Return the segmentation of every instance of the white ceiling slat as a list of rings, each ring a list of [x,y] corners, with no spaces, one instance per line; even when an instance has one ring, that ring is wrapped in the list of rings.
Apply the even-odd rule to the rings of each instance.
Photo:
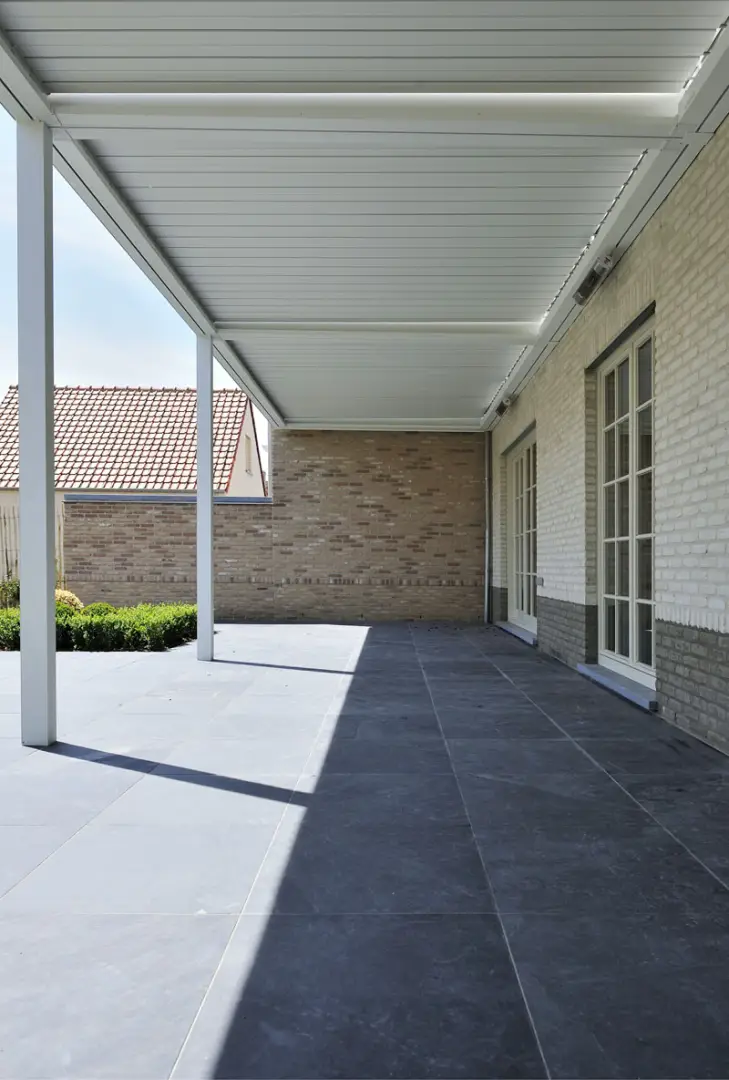
[[[452,224],[456,227],[469,228],[491,222],[498,223],[500,228],[519,227],[527,229],[549,225],[555,229],[570,228],[590,228],[596,224],[596,214],[544,213],[535,212],[513,213],[411,213],[405,214],[398,212],[390,214],[380,212],[350,214],[335,211],[330,214],[284,211],[268,214],[233,212],[228,213],[170,212],[146,213],[145,218],[151,227],[208,227],[225,229],[239,227],[284,229],[301,227],[316,228],[321,220],[322,227],[360,228],[388,228],[394,218],[399,224],[405,219],[427,232],[431,226],[445,228]]]
[[[389,175],[408,174],[422,177],[423,168],[430,172],[489,175],[493,173],[519,174],[537,167],[542,172],[577,172],[630,171],[634,163],[634,155],[613,150],[587,151],[578,145],[570,148],[542,147],[538,153],[520,148],[512,148],[508,151],[449,153],[447,157],[437,158],[409,153],[394,145],[387,154],[346,152],[330,147],[316,155],[296,152],[293,148],[281,149],[276,155],[235,149],[224,155],[207,153],[201,162],[200,155],[172,154],[166,156],[125,154],[120,156],[97,144],[94,149],[99,159],[114,175],[182,174],[200,178],[219,172],[245,176],[280,175],[282,171],[290,171],[298,175],[327,176],[353,172]]]
[[[277,285],[281,288],[292,288],[309,284],[313,286],[332,285],[336,286],[351,285],[365,286],[368,276],[355,270],[338,272],[335,267],[325,272],[314,270],[296,277],[293,273],[283,273],[253,269],[246,275],[217,276],[213,278],[199,273],[189,276],[192,283],[208,290],[216,290],[217,295],[247,287],[261,287],[264,283]],[[495,268],[489,273],[454,270],[445,271],[441,269],[429,270],[420,268],[395,272],[378,272],[378,282],[383,283],[417,283],[418,288],[423,283],[435,283],[442,288],[452,282],[457,288],[468,282],[477,281],[482,286],[497,282],[511,287],[546,281],[546,289],[554,285],[549,279],[551,275],[542,268],[529,273],[514,269],[501,272]],[[560,272],[551,271],[558,277]]]
[[[174,59],[178,64],[190,58],[222,60],[264,58],[273,60],[343,58],[407,59],[416,54],[420,60],[433,59],[469,58],[489,61],[507,56],[519,59],[533,58],[644,57],[694,58],[704,45],[706,31],[679,29],[653,31],[607,30],[595,35],[594,31],[545,30],[490,31],[480,34],[471,30],[415,31],[411,28],[394,31],[338,31],[302,30],[294,34],[253,30],[234,37],[229,31],[180,31],[173,27],[164,30],[80,31],[71,34],[33,32],[21,38],[31,60],[72,59],[82,63],[85,59]]]
[[[397,212],[409,207],[420,213],[448,212],[454,203],[464,212],[507,212],[510,206],[517,212],[534,209],[538,211],[553,212],[571,208],[580,213],[591,213],[610,204],[615,194],[614,187],[573,186],[541,185],[484,187],[474,184],[436,189],[428,187],[408,193],[407,187],[384,187],[373,182],[368,188],[355,188],[285,189],[253,190],[200,188],[190,191],[173,188],[132,187],[125,190],[131,202],[146,213],[165,211],[176,213],[184,206],[197,213],[226,213],[248,210],[257,213],[277,212],[281,209],[294,213],[304,210],[317,214],[331,210],[337,213]]]
[[[479,159],[486,154],[540,155],[542,151],[557,154],[578,151],[582,154],[633,154],[633,160],[651,146],[660,148],[667,142],[665,134],[648,135],[638,132],[619,135],[608,133],[600,135],[573,134],[521,133],[446,130],[438,131],[415,131],[404,127],[402,131],[358,131],[258,129],[238,130],[147,128],[110,131],[84,128],[75,133],[82,139],[90,142],[93,152],[107,158],[111,146],[117,154],[162,153],[185,156],[195,153],[200,161],[208,154],[245,152],[267,154],[274,150],[280,153],[286,149],[294,156],[303,149],[313,152],[325,151],[344,158],[354,151],[360,154],[401,157],[409,154],[447,159],[452,155],[475,155]]]
[[[436,215],[441,216],[492,216],[507,217],[540,216],[549,218],[558,215],[582,220],[589,224],[600,218],[612,200],[610,196],[555,197],[550,199],[540,197],[492,196],[477,198],[454,195],[450,198],[419,199],[371,197],[360,201],[348,198],[277,198],[272,193],[268,198],[242,200],[182,201],[139,197],[131,201],[150,221],[165,220],[171,221],[224,219],[231,222],[253,220],[265,221],[269,216],[291,222],[300,219],[314,220],[346,217],[354,223],[370,216],[389,217]]]
[[[338,273],[353,270],[364,272],[373,269],[384,272],[406,271],[424,265],[422,254],[416,254],[406,257],[399,255],[382,258],[371,256],[353,257],[351,251],[347,257],[321,255],[317,253],[307,256],[283,254],[276,259],[267,254],[247,259],[241,255],[231,259],[186,257],[186,266],[199,274],[211,273],[221,277],[240,271],[254,274],[270,272],[280,276],[282,265],[295,272],[299,269],[305,272],[314,268]],[[509,268],[522,271],[532,266],[539,272],[546,267],[571,265],[569,255],[556,259],[545,253],[540,256],[526,254],[520,257],[512,255],[444,256],[439,254],[434,265],[437,269],[473,271]]]
[[[548,18],[574,22],[607,17],[604,0],[553,0],[448,0],[447,5],[441,0],[333,0],[277,0],[273,8],[270,0],[188,0],[94,0],[93,6],[86,0],[8,0],[4,5],[9,25],[39,23],[43,26],[56,26],[63,19],[78,27],[92,21],[114,20],[120,25],[147,27],[152,20],[164,20],[166,25],[188,18],[202,25],[221,19],[229,26],[255,17],[285,28],[296,27],[296,20],[321,19],[334,26],[350,20],[360,20],[364,26],[380,20],[389,24],[392,20],[435,19],[442,23],[457,19],[517,18],[522,19]],[[687,18],[693,26],[707,21],[712,26],[725,7],[721,0],[610,0],[611,24],[638,19]]]
[[[419,178],[416,173],[383,175],[368,174],[369,182],[366,175],[360,173],[308,176],[282,172],[250,177],[233,174],[186,174],[178,175],[170,173],[123,174],[125,191],[132,197],[159,192],[160,196],[196,200],[228,198],[235,192],[240,200],[270,196],[291,198],[295,196],[318,197],[334,192],[356,197],[373,193],[399,195],[409,192],[413,196],[438,197],[448,193],[479,192],[528,192],[536,189],[551,197],[565,191],[600,193],[614,195],[616,186],[624,175],[623,171],[606,174],[569,172],[537,173],[498,173],[451,175],[440,173]]]
[[[416,220],[398,215],[396,222],[372,215],[360,222],[339,222],[306,220],[302,223],[292,222],[282,223],[278,215],[273,223],[256,220],[251,224],[242,224],[230,221],[222,222],[207,219],[201,223],[191,222],[188,217],[183,224],[161,223],[159,233],[162,238],[178,240],[196,236],[208,240],[212,246],[239,246],[242,239],[258,238],[268,243],[282,237],[291,242],[302,239],[325,244],[329,238],[341,238],[348,247],[361,238],[366,240],[413,239],[447,240],[456,243],[461,239],[478,239],[482,243],[498,239],[524,239],[526,248],[541,238],[558,242],[583,235],[585,226],[572,220],[548,220],[510,222],[498,217],[495,221],[482,216],[475,220],[466,221],[453,214],[448,221],[441,216],[431,223],[427,214]]]
[[[86,93],[125,94],[129,93],[180,94],[189,92],[192,84],[196,93],[216,94],[225,92],[254,93],[344,93],[366,92],[387,93],[412,92],[424,84],[431,93],[518,93],[611,94],[629,93],[678,94],[691,73],[689,65],[682,66],[672,75],[664,65],[652,73],[643,71],[642,62],[636,61],[636,74],[630,76],[625,72],[614,71],[608,64],[604,72],[595,75],[590,65],[582,72],[571,73],[565,67],[532,79],[526,71],[518,78],[472,76],[427,78],[428,70],[403,78],[398,77],[354,78],[289,77],[288,69],[284,77],[258,77],[254,79],[200,78],[193,82],[182,73],[159,79],[141,75],[132,79],[117,77],[103,78],[96,74],[81,78],[53,78],[52,84],[56,93]],[[241,62],[241,69],[247,70],[248,64]]]
[[[414,56],[381,57],[357,56],[266,57],[259,54],[244,57],[224,56],[211,59],[197,55],[187,57],[169,56],[144,58],[137,55],[123,56],[51,57],[44,60],[42,66],[45,81],[57,84],[70,80],[81,83],[93,76],[102,76],[105,83],[115,79],[139,81],[141,75],[151,83],[165,82],[165,76],[175,75],[189,82],[197,76],[214,83],[245,83],[255,79],[292,81],[299,79],[352,82],[359,77],[365,82],[387,79],[402,83],[409,78],[446,78],[457,82],[467,79],[488,81],[505,77],[508,81],[527,84],[548,76],[558,76],[565,82],[568,76],[594,76],[601,71],[617,82],[620,72],[643,76],[637,81],[646,81],[649,73],[664,74],[664,81],[671,71],[683,71],[691,59],[686,57],[606,55],[566,57],[564,53],[551,56],[495,56],[482,60],[478,57]]]

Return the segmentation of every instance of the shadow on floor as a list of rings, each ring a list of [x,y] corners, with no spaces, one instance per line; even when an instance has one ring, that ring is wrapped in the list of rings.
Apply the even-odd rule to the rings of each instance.
[[[163,1076],[184,1039],[172,1076],[224,1080],[472,1080],[493,1077],[725,1078],[729,1056],[729,767],[726,758],[494,629],[397,625],[370,627],[342,703],[325,715],[333,682],[323,646],[288,652],[283,678],[265,676],[252,691],[246,675],[230,672],[231,698],[166,762],[66,742],[44,752],[104,767],[68,771],[62,798],[73,803],[77,771],[105,781],[85,788],[90,815],[103,788],[101,819],[18,887],[15,910],[41,912],[29,925],[45,970],[53,970],[46,948],[68,949],[70,976],[80,967],[65,929],[90,910],[112,914],[84,916],[87,949],[77,1000],[93,1010],[86,985],[103,1001],[91,1029],[106,1063],[114,1036],[134,1045],[119,1017],[117,974],[105,999],[86,971],[116,972],[120,956],[135,959],[128,986],[148,988],[147,1000],[170,1001],[171,1025],[159,1006],[132,1075],[148,1075],[157,1049]],[[4,999],[9,1010],[21,1003],[23,955]],[[179,920],[167,912],[183,910],[203,935],[182,939]],[[44,769],[20,790],[27,799],[41,798]],[[220,806],[197,786],[245,796]],[[49,895],[61,921],[45,936]],[[118,784],[123,772],[143,775],[139,786]],[[144,938],[135,912],[150,910]],[[68,1053],[68,1028],[60,1024],[59,1045]],[[109,952],[103,950],[117,932],[129,934]],[[33,973],[27,1000],[36,1000],[38,979]],[[174,1005],[176,983],[191,990]],[[11,903],[6,942],[15,934]],[[205,828],[187,844],[202,815]]]
[[[305,807],[311,801],[306,793],[263,783],[237,779],[223,775],[115,752],[107,752],[81,745],[59,742],[47,748],[43,748],[38,752],[93,762],[116,769],[147,774],[155,772],[175,781],[222,790],[238,794]]]
[[[230,942],[223,976],[215,981],[174,1075],[245,1079],[534,1077],[551,1076],[612,1077],[725,1077],[729,1038],[724,1019],[729,1001],[729,895],[720,874],[661,821],[660,800],[683,784],[726,780],[725,759],[497,632],[397,627],[371,628],[338,718],[321,742],[319,774],[298,785],[307,792],[308,808],[289,807]]]

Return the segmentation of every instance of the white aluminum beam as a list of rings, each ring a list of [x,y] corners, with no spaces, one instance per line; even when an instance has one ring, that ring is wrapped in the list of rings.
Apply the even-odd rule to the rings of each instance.
[[[212,661],[214,657],[214,540],[213,455],[213,344],[211,336],[201,335],[197,337],[197,482],[196,486],[197,550],[196,574],[197,586],[197,655],[199,661]]]
[[[106,137],[114,131],[154,129],[168,132],[194,130],[198,136],[210,131],[295,129],[299,130],[394,131],[485,133],[514,137],[535,135],[607,136],[614,140],[661,139],[669,136],[678,116],[679,94],[419,93],[195,93],[191,94],[147,93],[138,94],[59,93],[50,95],[49,102],[64,129],[75,139]]]
[[[333,420],[331,416],[323,417],[303,417],[287,420],[287,430],[316,430],[411,431],[474,432],[481,430],[478,419],[459,417],[429,417],[409,416],[386,418],[379,416],[360,418],[339,417]]]
[[[56,742],[56,657],[55,584],[53,296],[52,139],[49,127],[38,121],[20,120],[17,131],[18,326],[20,565],[21,599],[21,738],[24,745],[43,748]]]
[[[383,320],[249,320],[240,322],[234,321],[217,324],[216,335],[226,340],[244,339],[247,334],[253,332],[292,332],[296,333],[351,332],[413,333],[417,334],[440,333],[479,334],[527,344],[536,340],[539,332],[539,323],[511,322]]]

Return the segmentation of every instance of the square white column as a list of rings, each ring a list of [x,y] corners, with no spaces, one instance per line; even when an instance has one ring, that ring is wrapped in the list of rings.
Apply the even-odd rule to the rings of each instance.
[[[53,214],[52,133],[43,123],[28,121],[17,124],[18,331],[20,563],[21,601],[21,732],[24,745],[43,747],[56,742],[56,672],[54,470],[53,247]]]
[[[196,495],[197,531],[197,654],[200,661],[212,661],[214,656],[214,567],[213,534],[213,344],[210,336],[199,336],[197,340],[197,490]]]

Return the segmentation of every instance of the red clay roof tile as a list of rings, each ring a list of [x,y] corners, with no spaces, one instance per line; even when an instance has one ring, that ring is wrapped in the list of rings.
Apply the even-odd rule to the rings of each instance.
[[[55,434],[56,486],[57,490],[194,491],[196,484],[196,396],[195,389],[123,387],[56,387],[55,392]],[[247,396],[237,389],[214,390],[214,486],[219,492],[228,490],[247,405]],[[0,489],[18,487],[18,387],[11,387],[0,405]]]

